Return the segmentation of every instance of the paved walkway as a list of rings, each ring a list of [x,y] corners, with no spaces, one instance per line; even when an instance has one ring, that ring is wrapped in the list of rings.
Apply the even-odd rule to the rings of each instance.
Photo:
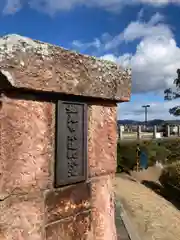
[[[129,216],[131,221],[133,222],[133,226],[136,230],[140,236],[142,240],[180,240],[180,211],[171,203],[165,199],[161,196],[157,194],[152,190],[137,182],[132,181],[128,179],[124,179],[117,176],[115,181],[116,189],[116,196],[122,204]],[[134,240],[133,239],[133,234],[130,234],[130,239]]]
[[[121,207],[119,203],[117,201],[116,203],[116,207],[115,214],[116,212],[116,217],[115,222],[116,220],[116,226],[117,230],[118,240],[131,240],[128,233],[126,228],[122,219],[121,212]]]

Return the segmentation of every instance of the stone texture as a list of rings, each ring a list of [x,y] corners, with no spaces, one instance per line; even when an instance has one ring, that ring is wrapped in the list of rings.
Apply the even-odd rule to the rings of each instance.
[[[1,75],[6,76],[12,86],[19,88],[25,88],[45,91],[58,92],[77,95],[108,99],[119,101],[128,101],[130,97],[131,79],[131,72],[128,70],[124,70],[119,66],[109,61],[99,60],[94,57],[87,56],[63,49],[63,48],[44,43],[16,35],[8,35],[0,38],[0,63]],[[3,78],[0,79],[0,88],[2,88],[4,84]]]
[[[6,198],[0,202],[0,239],[5,240],[117,240],[115,225],[114,208],[114,192],[112,181],[116,168],[116,148],[117,140],[116,101],[128,101],[130,96],[130,72],[110,62],[102,61],[92,57],[74,53],[59,47],[15,35],[11,35],[0,38],[0,91],[6,94],[1,97],[0,106],[0,199]],[[86,183],[80,183],[59,189],[53,189],[55,150],[55,106],[53,102],[38,101],[35,95],[38,91],[61,93],[65,94],[70,94],[93,98],[85,98],[88,102],[88,168],[89,178]],[[27,89],[34,90],[33,95],[27,94]],[[56,98],[61,98],[61,94],[55,94]],[[96,100],[97,98],[105,99],[109,101]],[[11,91],[7,90],[10,86]]]
[[[77,215],[63,220],[47,226],[46,229],[46,240],[94,240],[91,230],[91,220],[90,211],[85,211],[87,212],[83,212]]]
[[[5,200],[0,202],[0,239],[3,240],[44,240],[45,235],[44,228],[44,208],[43,195],[39,192],[35,192],[37,193],[21,195],[23,194],[12,195]]]
[[[12,94],[1,98],[0,121],[0,129],[1,133],[0,140],[0,198],[6,197],[13,192],[15,197],[11,196],[0,204],[1,211],[0,216],[0,235],[2,240],[31,239],[28,234],[32,232],[33,240],[44,240],[43,226],[46,224],[46,232],[47,240],[74,240],[78,239],[87,240],[116,240],[116,234],[114,222],[113,189],[111,181],[113,176],[102,176],[115,172],[116,164],[116,142],[117,138],[116,123],[116,104],[100,106],[93,105],[88,107],[88,114],[89,118],[88,127],[88,141],[89,179],[88,183],[83,183],[55,190],[53,189],[54,145],[55,121],[55,107],[53,103],[33,101],[31,96],[25,96],[27,100],[15,99]],[[100,175],[102,177],[93,178]],[[21,224],[24,220],[25,224]]]
[[[5,195],[13,191],[29,192],[43,189],[52,188],[54,159],[54,151],[53,146],[54,142],[54,126],[53,113],[54,105],[50,103],[31,101],[33,100],[21,100],[11,99],[5,96],[1,98],[0,121],[0,195]]]
[[[91,193],[90,184],[88,183],[81,183],[72,186],[61,188],[63,189],[57,189],[56,191],[50,190],[46,193],[45,203],[46,209],[46,222],[47,224],[51,222],[56,221],[72,216],[74,216],[79,213],[87,210],[90,209]]]
[[[116,240],[115,216],[114,215],[114,190],[112,184],[112,180],[115,175],[110,175],[106,176],[102,176],[97,178],[93,178],[89,181],[88,185],[84,184],[78,184],[66,189],[59,190],[56,197],[54,193],[49,192],[49,196],[47,197],[46,204],[47,213],[46,220],[47,226],[46,230],[47,234],[47,239],[57,240],[59,239],[64,240],[68,239],[73,240],[78,239],[87,240]],[[88,229],[87,234],[84,235],[84,231],[79,232],[82,227],[84,230],[82,223],[86,225],[88,222]],[[86,220],[80,218],[89,211],[86,210],[91,208],[91,214],[85,215]],[[81,224],[81,226],[78,219],[81,219]]]
[[[89,115],[88,124],[88,151],[89,175],[90,177],[109,174],[116,172],[116,158],[117,134],[116,111],[116,104],[107,106],[99,106],[93,105],[88,107],[88,117]]]
[[[114,191],[112,183],[113,175],[109,175],[92,180],[91,185],[92,183],[92,225],[93,231],[94,237],[93,235],[93,240],[117,240],[115,224],[114,203]]]

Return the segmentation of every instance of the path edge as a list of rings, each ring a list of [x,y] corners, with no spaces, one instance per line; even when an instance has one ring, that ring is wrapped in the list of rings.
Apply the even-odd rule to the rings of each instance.
[[[134,228],[132,222],[129,217],[126,211],[122,205],[121,203],[121,212],[120,214],[123,222],[126,228],[128,233],[131,240],[142,240],[137,232]]]

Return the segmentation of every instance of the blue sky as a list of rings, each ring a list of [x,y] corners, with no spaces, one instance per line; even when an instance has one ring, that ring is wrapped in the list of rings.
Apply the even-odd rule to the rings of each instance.
[[[121,104],[118,109],[118,118],[123,119],[134,119],[143,120],[144,116],[143,112],[142,105],[147,103],[151,105],[149,112],[149,119],[157,118],[172,119],[168,112],[169,108],[178,103],[178,100],[171,102],[164,102],[163,95],[164,89],[172,86],[173,79],[176,77],[176,70],[180,65],[180,32],[178,24],[180,19],[180,5],[179,0],[175,1],[161,0],[103,0],[99,1],[91,0],[88,1],[82,0],[1,0],[0,5],[1,12],[0,17],[0,34],[3,35],[14,33],[47,42],[55,44],[87,54],[114,61],[123,66],[132,68],[132,97],[130,103]]]

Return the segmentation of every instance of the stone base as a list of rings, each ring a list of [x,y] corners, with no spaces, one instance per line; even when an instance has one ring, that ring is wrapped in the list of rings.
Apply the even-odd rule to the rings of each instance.
[[[112,176],[105,176],[94,179],[87,183],[78,184],[70,187],[65,188],[55,191],[49,191],[46,195],[46,239],[49,240],[80,240],[78,239],[87,240],[116,240],[116,232],[114,220],[114,196],[112,186]]]

